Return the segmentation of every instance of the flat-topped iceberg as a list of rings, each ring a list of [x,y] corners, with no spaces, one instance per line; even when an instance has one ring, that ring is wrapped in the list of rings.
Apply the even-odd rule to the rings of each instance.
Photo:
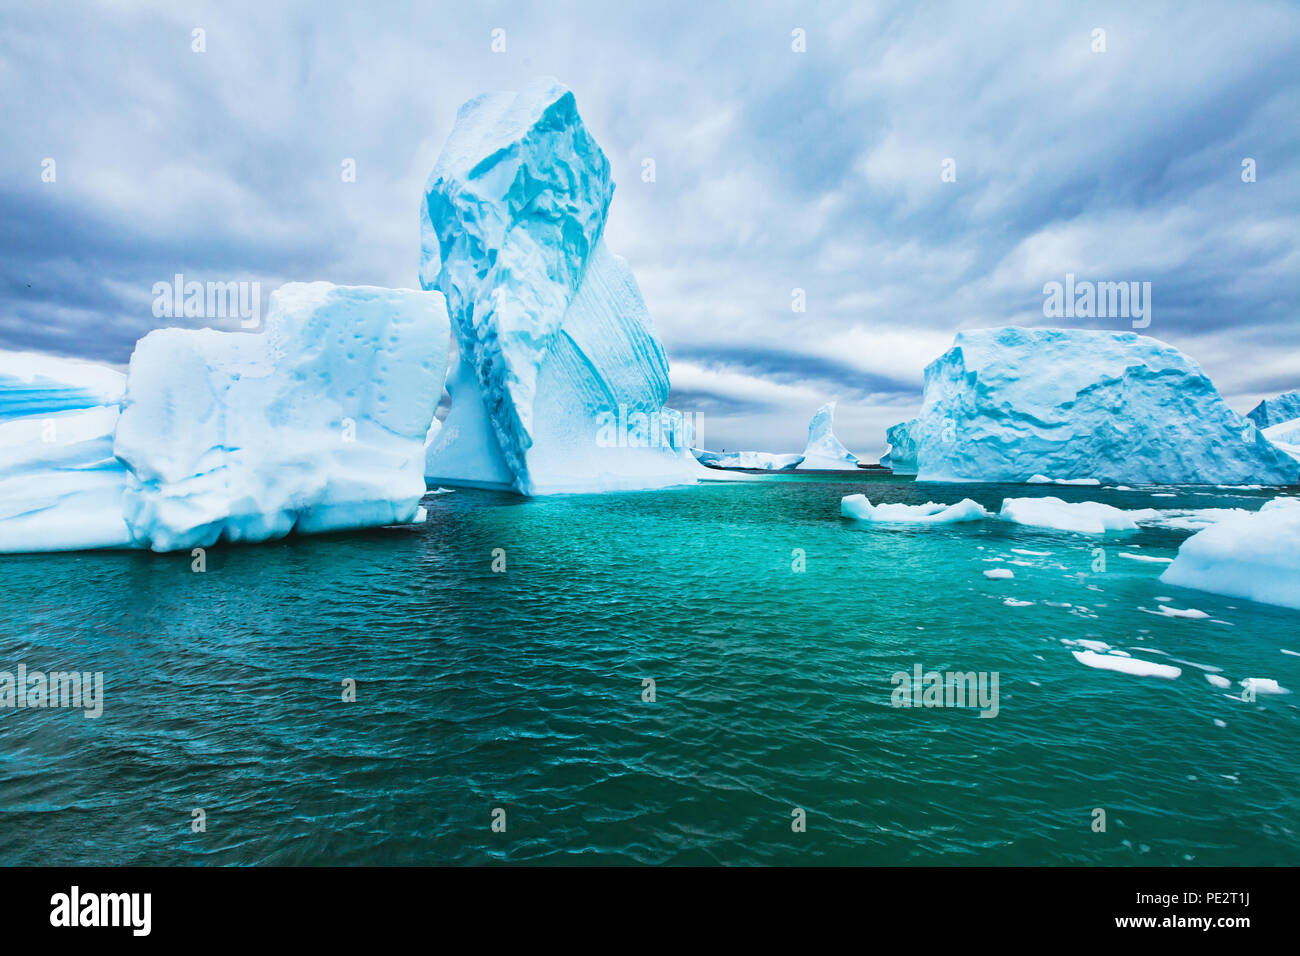
[[[163,551],[211,545],[219,540],[260,541],[296,532],[310,533],[411,522],[424,492],[424,444],[443,385],[449,346],[448,322],[441,294],[369,287],[341,287],[321,282],[287,284],[272,294],[264,332],[259,334],[166,328],[146,334],[133,353],[112,450],[129,470],[122,509],[136,542]]]
[[[1174,347],[1131,332],[1012,328],[961,331],[950,349],[926,368],[924,406],[909,432],[917,444],[918,480],[1022,482],[1036,474],[1073,478],[1094,478],[1106,483],[1287,484],[1300,480],[1300,465],[1227,406],[1198,365]]]
[[[857,470],[858,458],[849,452],[834,434],[833,427],[833,419],[836,402],[831,401],[819,408],[810,420],[807,445],[803,453],[804,461],[797,467],[801,469],[822,470]]]
[[[795,454],[782,454],[748,451],[729,453],[712,452],[693,448],[692,452],[701,464],[717,468],[736,468],[756,470],[775,471],[792,470],[805,460],[803,455]]]
[[[1258,512],[1228,515],[1183,542],[1174,561],[1160,576],[1161,582],[1271,604],[1300,609],[1300,498],[1278,497],[1264,504]]]
[[[1261,429],[1266,429],[1282,423],[1300,418],[1300,390],[1293,390],[1281,394],[1275,398],[1261,401],[1245,416]]]
[[[945,524],[980,520],[990,516],[985,507],[970,499],[964,499],[956,504],[948,505],[931,502],[915,505],[896,503],[885,503],[873,505],[865,495],[857,494],[843,497],[841,501],[841,517],[873,523]]]
[[[428,180],[421,209],[421,285],[444,292],[461,359],[450,386],[452,408],[428,454],[426,472],[429,481],[507,486],[525,494],[660,486],[693,481],[699,466],[688,452],[684,417],[664,407],[669,388],[668,363],[628,265],[605,247],[602,236],[614,187],[607,158],[580,119],[573,94],[556,80],[537,79],[521,92],[490,93],[466,102]]]
[[[23,352],[0,352],[0,552],[26,552],[131,546],[132,536],[122,516],[122,498],[127,472],[112,452],[112,438],[119,416],[119,402],[125,387],[125,376],[115,369],[85,362]]]

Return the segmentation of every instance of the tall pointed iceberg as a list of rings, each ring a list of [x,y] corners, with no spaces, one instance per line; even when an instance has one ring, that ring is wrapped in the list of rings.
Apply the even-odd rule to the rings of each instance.
[[[524,494],[659,486],[692,480],[695,464],[681,441],[681,416],[664,407],[669,386],[667,357],[655,336],[637,285],[625,261],[607,251],[602,236],[614,187],[609,162],[581,120],[573,94],[557,81],[544,77],[519,92],[489,93],[466,103],[429,178],[421,210],[421,284],[444,293],[459,352],[458,366],[448,383],[452,410],[429,448],[426,471],[429,480],[510,487]]]
[[[836,402],[832,401],[820,407],[810,420],[808,442],[803,454],[804,460],[798,467],[802,470],[856,470],[858,460],[839,440],[833,432],[833,419]]]

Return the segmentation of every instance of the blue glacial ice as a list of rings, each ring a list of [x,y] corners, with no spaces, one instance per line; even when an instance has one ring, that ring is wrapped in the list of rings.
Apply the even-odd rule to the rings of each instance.
[[[1278,497],[1266,503],[1259,511],[1226,515],[1183,542],[1174,561],[1159,577],[1164,583],[1271,604],[1300,609],[1300,498]]]
[[[918,505],[895,503],[882,503],[874,506],[864,494],[845,495],[841,500],[841,517],[873,523],[928,524],[949,524],[981,520],[990,517],[989,512],[981,505],[970,499],[964,499],[955,504],[949,505],[930,502]]]
[[[917,446],[918,480],[1024,482],[1036,473],[1058,479],[1095,478],[1105,483],[1292,484],[1300,478],[1300,465],[1227,405],[1197,364],[1178,350],[1154,339],[1129,332],[1011,328],[959,332],[951,348],[926,368],[924,406],[909,432]]]
[[[901,475],[915,475],[917,471],[917,449],[911,431],[917,424],[917,419],[895,424],[887,429],[886,439],[890,446],[888,451],[880,460],[880,464],[892,469],[893,473]]]
[[[112,441],[126,376],[107,366],[31,353],[0,351],[0,552],[51,551],[78,548],[127,547],[133,540],[122,516],[122,499],[127,472],[113,454]]]
[[[579,116],[573,94],[555,80],[544,77],[519,92],[489,93],[465,103],[427,183],[421,211],[421,284],[444,292],[461,359],[451,387],[452,408],[427,456],[428,481],[499,485],[525,494],[649,487],[691,482],[701,468],[687,450],[681,416],[664,407],[669,388],[668,364],[629,266],[606,248],[602,237],[614,188],[609,162]]]
[[[807,444],[803,454],[804,460],[798,467],[802,470],[857,470],[858,458],[848,451],[835,435],[833,429],[833,418],[836,405],[836,401],[831,401],[819,408],[810,419]]]
[[[1262,401],[1246,415],[1259,429],[1266,429],[1288,421],[1300,419],[1300,391],[1292,390],[1280,395],[1275,398]]]

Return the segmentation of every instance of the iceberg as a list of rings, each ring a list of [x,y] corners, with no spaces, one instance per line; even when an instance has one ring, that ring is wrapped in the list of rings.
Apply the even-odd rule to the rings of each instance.
[[[810,420],[807,446],[803,452],[804,461],[797,467],[801,469],[822,470],[857,470],[857,457],[851,454],[833,433],[833,418],[836,402],[832,401],[819,408]]]
[[[1259,602],[1300,609],[1300,498],[1278,497],[1265,503],[1260,511],[1226,516],[1195,534],[1182,543],[1173,562],[1159,577],[1162,582],[1217,594],[1243,598]]]
[[[796,454],[780,454],[748,451],[731,453],[720,453],[691,448],[691,451],[700,463],[715,468],[736,468],[756,470],[779,471],[795,469],[804,460],[804,456]]]
[[[1018,524],[1048,529],[1089,534],[1138,530],[1138,525],[1132,513],[1099,502],[1084,502],[1068,503],[1059,498],[1048,496],[1033,498],[1008,498],[1003,501],[999,517],[1003,520]]]
[[[952,505],[929,502],[919,505],[884,503],[873,506],[868,498],[862,493],[843,497],[841,501],[841,517],[869,522],[881,523],[944,524],[974,521],[990,517],[989,512],[981,505],[969,498]]]
[[[906,422],[895,424],[887,430],[886,438],[890,447],[887,453],[880,460],[880,464],[890,468],[896,475],[913,475],[917,473],[916,445],[910,430],[917,425],[917,419]]]
[[[151,332],[139,341],[131,357],[121,412],[112,443],[113,452],[128,470],[121,511],[136,543],[160,551],[209,546],[218,541],[263,541],[296,532],[312,533],[410,522],[418,517],[424,485],[424,448],[441,391],[448,359],[449,325],[441,294],[317,283],[290,283],[273,292],[263,333],[168,328]]]
[[[1300,390],[1291,390],[1272,399],[1262,401],[1245,416],[1261,430],[1292,420],[1300,419]]]
[[[1174,347],[1132,332],[1009,328],[960,331],[950,349],[926,368],[924,405],[915,424],[908,429],[917,446],[918,480],[1022,482],[1033,475],[1095,478],[1104,483],[1291,484],[1300,478],[1300,465],[1227,406],[1198,365]]]
[[[30,552],[123,547],[132,546],[132,536],[121,513],[127,471],[113,455],[112,441],[126,378],[121,372],[106,366],[26,352],[0,352],[0,552]]]
[[[668,363],[628,264],[605,247],[603,233],[614,188],[609,162],[579,116],[573,93],[552,78],[541,78],[520,91],[487,94],[466,102],[428,179],[421,209],[421,285],[444,293],[460,356],[450,387],[452,407],[428,453],[425,469],[428,482],[496,485],[524,494],[654,487],[693,482],[700,466],[686,450],[689,428],[682,415],[664,407],[669,388]]]

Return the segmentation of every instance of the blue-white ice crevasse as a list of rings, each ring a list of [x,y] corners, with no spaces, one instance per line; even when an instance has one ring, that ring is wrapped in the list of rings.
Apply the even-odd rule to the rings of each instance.
[[[219,540],[262,541],[295,532],[310,533],[412,522],[424,491],[424,444],[443,385],[449,350],[449,324],[441,294],[370,287],[343,287],[321,282],[287,284],[273,292],[263,333],[156,329],[138,342],[132,357],[112,450],[128,469],[122,511],[137,543],[161,551],[212,545]]]
[[[450,379],[451,410],[429,449],[426,476],[432,481],[509,487],[524,494],[659,486],[692,481],[699,467],[686,450],[690,436],[683,416],[664,407],[669,387],[668,366],[629,266],[605,247],[602,236],[614,187],[609,162],[580,119],[573,94],[555,80],[544,77],[520,92],[487,93],[466,103],[429,178],[421,208],[421,285],[444,292],[459,352],[458,364]]]
[[[122,516],[122,498],[127,472],[112,452],[112,436],[119,417],[119,403],[125,387],[125,376],[115,369],[86,362],[26,352],[0,352],[0,552],[26,552],[131,546],[132,536]]]
[[[799,469],[828,470],[857,470],[858,458],[848,451],[835,435],[833,429],[833,419],[836,402],[832,401],[820,407],[811,418],[809,425],[808,440]]]
[[[924,404],[915,424],[907,428],[917,446],[918,480],[1022,482],[1037,474],[1067,479],[1094,478],[1106,483],[1291,484],[1300,479],[1300,463],[1269,442],[1253,424],[1229,408],[1198,364],[1170,345],[1133,332],[1008,328],[960,331],[950,349],[926,368]]]

